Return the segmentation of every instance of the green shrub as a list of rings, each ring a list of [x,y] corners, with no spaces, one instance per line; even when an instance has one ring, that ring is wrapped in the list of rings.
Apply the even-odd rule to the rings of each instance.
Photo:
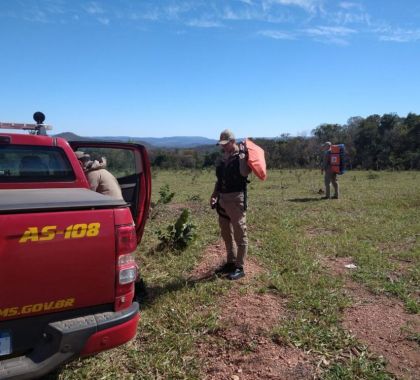
[[[195,194],[191,195],[187,197],[187,201],[199,202],[203,201],[202,197],[198,194]]]
[[[158,202],[156,203],[161,204],[166,204],[170,202],[174,196],[176,194],[173,192],[171,192],[168,184],[166,184],[160,188],[159,193],[160,196]]]
[[[372,173],[370,170],[367,177],[367,178],[372,180],[380,178],[379,177],[379,175],[375,173]]]
[[[179,217],[175,223],[167,226],[166,231],[157,230],[158,238],[160,242],[159,246],[159,250],[168,249],[183,250],[193,241],[196,236],[196,226],[191,222],[190,217],[190,212],[188,209],[184,209]]]

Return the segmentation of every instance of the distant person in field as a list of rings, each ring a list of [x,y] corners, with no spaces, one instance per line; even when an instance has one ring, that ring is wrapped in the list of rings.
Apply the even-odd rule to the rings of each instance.
[[[92,160],[90,155],[85,153],[81,151],[76,151],[75,153],[84,171],[90,186],[90,189],[96,192],[106,195],[110,196],[116,199],[123,199],[121,189],[117,180],[106,168],[106,159],[103,157],[100,163],[98,160]]]
[[[331,156],[331,142],[327,141],[322,146],[323,153],[321,170],[321,174],[325,173],[324,174],[325,192],[325,197],[322,199],[331,199],[330,189],[331,182],[334,188],[334,192],[333,199],[338,199],[339,195],[339,186],[338,182],[337,173],[333,173],[332,171],[330,158]]]
[[[225,275],[231,280],[236,280],[245,276],[244,267],[244,263],[248,248],[248,243],[246,223],[247,195],[247,177],[251,171],[247,164],[245,148],[241,143],[238,147],[236,143],[234,134],[229,130],[224,130],[220,135],[218,144],[221,148],[224,156],[216,166],[216,174],[217,180],[210,201],[212,208],[216,208],[219,216],[219,223],[221,234],[226,246],[227,260],[225,264],[216,270],[216,274]]]

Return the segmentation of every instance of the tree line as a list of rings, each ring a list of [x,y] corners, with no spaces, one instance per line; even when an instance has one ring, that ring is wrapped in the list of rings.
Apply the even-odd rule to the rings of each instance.
[[[392,169],[420,169],[420,115],[410,113],[404,118],[392,113],[381,115],[374,114],[365,118],[359,117],[351,117],[346,124],[322,124],[313,130],[310,136],[292,136],[285,134],[273,139],[257,138],[252,140],[264,149],[268,168],[312,168],[319,167],[321,156],[320,145],[328,140],[333,144],[345,144],[346,152],[346,165],[348,169],[356,168],[373,170]],[[206,147],[192,149],[149,149],[152,166],[162,168],[172,169],[213,167],[220,154],[218,147]]]

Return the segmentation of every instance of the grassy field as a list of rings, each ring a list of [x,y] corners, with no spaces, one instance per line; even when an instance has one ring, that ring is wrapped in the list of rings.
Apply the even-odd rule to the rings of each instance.
[[[188,275],[202,260],[207,247],[215,244],[219,239],[216,213],[207,206],[215,180],[213,171],[155,171],[153,181],[153,208],[138,255],[142,275],[149,289],[149,298],[142,305],[141,321],[136,339],[124,346],[97,356],[69,364],[56,375],[60,379],[199,379],[205,377],[202,358],[197,355],[197,345],[205,340],[207,335],[220,328],[221,299],[235,287],[240,293],[271,294],[285,302],[288,318],[280,318],[270,331],[270,338],[279,345],[288,345],[299,349],[311,356],[318,365],[316,377],[328,379],[390,379],[395,377],[386,370],[386,358],[374,354],[375,348],[362,343],[342,325],[343,313],[354,302],[345,291],[345,280],[331,269],[330,261],[348,257],[357,268],[351,271],[349,280],[372,293],[402,303],[405,313],[418,317],[419,309],[420,259],[420,172],[371,172],[351,171],[340,177],[341,195],[340,200],[321,200],[322,177],[319,171],[301,170],[270,171],[268,181],[262,182],[253,177],[249,186],[248,226],[250,243],[249,257],[264,269],[253,281],[232,283],[222,279],[196,282],[187,281]],[[191,209],[191,220],[196,225],[197,239],[182,252],[156,250],[159,243],[157,232],[174,223],[184,207]],[[166,184],[175,195],[169,204],[161,204],[159,192]],[[418,331],[408,331],[408,336],[419,345]],[[356,350],[357,355],[343,355]]]

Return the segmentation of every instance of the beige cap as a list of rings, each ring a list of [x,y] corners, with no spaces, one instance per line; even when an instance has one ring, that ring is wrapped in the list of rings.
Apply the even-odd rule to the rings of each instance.
[[[219,142],[218,141],[217,145],[224,145],[235,139],[235,137],[232,131],[228,129],[226,129],[221,132]]]
[[[75,154],[76,156],[79,160],[90,159],[90,155],[84,152],[80,151],[76,151]]]

